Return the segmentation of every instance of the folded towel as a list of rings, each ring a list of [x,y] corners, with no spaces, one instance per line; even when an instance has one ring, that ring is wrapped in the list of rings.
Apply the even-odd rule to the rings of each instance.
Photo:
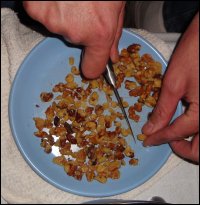
[[[17,70],[25,57],[37,43],[44,39],[44,36],[22,25],[13,11],[9,9],[1,9],[1,48],[2,52],[1,57],[1,87],[2,85],[1,94],[1,117],[2,121],[1,132],[1,185],[2,190],[1,193],[5,200],[10,203],[37,203],[41,204],[44,203],[48,204],[67,203],[73,204],[74,203],[82,203],[93,199],[75,195],[60,190],[45,181],[41,178],[30,168],[21,155],[13,139],[10,129],[8,117],[8,101],[10,89],[12,83]],[[130,199],[132,200],[141,193],[150,188],[160,180],[164,176],[175,168],[182,160],[172,154],[164,166],[159,171],[159,172],[148,181],[142,185],[126,193],[110,197],[107,198],[118,199]],[[135,32],[142,36],[154,45],[162,54],[166,60],[168,60],[172,51],[166,43],[154,35],[143,30],[133,30]]]

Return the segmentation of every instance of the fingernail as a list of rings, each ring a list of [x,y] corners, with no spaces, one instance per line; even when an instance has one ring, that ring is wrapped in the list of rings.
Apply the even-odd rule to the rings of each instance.
[[[143,127],[142,130],[144,134],[150,135],[152,132],[154,126],[151,122],[147,122]]]
[[[144,140],[143,145],[145,147],[151,147],[152,145],[147,142],[147,144]]]
[[[148,145],[144,144],[146,145],[143,144],[143,147],[149,148],[147,147],[152,147],[152,145]]]

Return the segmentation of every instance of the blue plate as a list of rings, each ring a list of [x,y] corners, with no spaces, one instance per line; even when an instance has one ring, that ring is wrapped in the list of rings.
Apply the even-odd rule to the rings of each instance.
[[[155,147],[148,148],[144,148],[138,140],[136,146],[131,137],[127,139],[133,148],[136,156],[139,160],[139,165],[134,167],[128,164],[120,169],[121,175],[120,179],[116,180],[109,179],[106,184],[102,184],[96,181],[88,182],[84,176],[82,181],[78,181],[73,178],[68,176],[61,167],[52,163],[52,159],[55,153],[47,155],[40,146],[40,140],[32,134],[36,131],[33,119],[33,117],[45,117],[44,112],[50,103],[40,103],[40,93],[44,91],[51,91],[52,87],[59,82],[64,82],[64,78],[70,70],[68,59],[72,55],[75,59],[76,66],[79,62],[81,50],[79,48],[71,47],[61,40],[57,38],[46,38],[33,49],[23,62],[16,75],[11,90],[9,102],[9,119],[13,137],[22,155],[33,170],[45,180],[58,188],[71,193],[84,196],[99,197],[115,195],[134,189],[148,180],[162,167],[168,158],[171,152],[170,148],[167,144]],[[154,59],[162,63],[163,71],[164,72],[167,64],[159,52],[149,43],[141,37],[124,29],[119,45],[119,50],[133,43],[141,44],[141,54],[146,53],[151,54]],[[151,110],[144,106],[140,122],[136,123],[130,122],[136,136],[141,132],[141,127],[146,122],[147,114]],[[120,91],[120,95],[124,96],[128,102],[133,104],[134,100],[129,98],[122,86]],[[180,103],[174,117],[181,115],[181,106]],[[40,107],[38,108],[35,106],[37,103]]]

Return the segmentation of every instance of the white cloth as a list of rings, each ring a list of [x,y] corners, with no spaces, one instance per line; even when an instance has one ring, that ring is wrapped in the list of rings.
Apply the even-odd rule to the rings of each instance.
[[[41,178],[30,168],[21,155],[13,139],[10,129],[8,115],[8,104],[10,88],[16,72],[23,60],[33,47],[45,37],[28,28],[21,24],[13,11],[9,9],[1,9],[1,89],[1,120],[2,118],[1,134],[1,189],[2,197],[9,203],[37,203],[41,204],[45,203],[49,204],[68,203],[82,203],[90,200],[94,200],[94,198],[84,197],[71,194],[60,190],[45,181]],[[110,197],[107,198],[118,199],[130,199],[132,200],[145,191],[149,189],[167,174],[168,174],[180,164],[182,160],[172,154],[164,166],[160,169],[158,173],[145,183],[137,188],[126,193]],[[166,43],[155,36],[143,30],[133,30],[152,43],[163,55],[167,61],[168,60],[172,51]]]

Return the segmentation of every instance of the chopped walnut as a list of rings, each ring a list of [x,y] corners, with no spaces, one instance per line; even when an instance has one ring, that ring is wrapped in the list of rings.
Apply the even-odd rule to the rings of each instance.
[[[43,91],[40,95],[41,101],[46,102],[48,102],[52,100],[53,98],[53,93],[49,92],[50,93],[44,92]]]
[[[144,141],[145,140],[147,136],[143,134],[139,134],[138,133],[137,138],[139,141]]]

